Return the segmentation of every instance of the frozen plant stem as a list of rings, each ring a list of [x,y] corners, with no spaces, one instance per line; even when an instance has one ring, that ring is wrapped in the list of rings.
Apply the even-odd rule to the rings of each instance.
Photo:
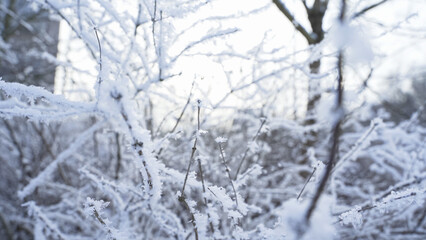
[[[194,157],[196,150],[198,138],[198,136],[200,128],[200,105],[201,101],[199,100],[197,100],[198,104],[198,111],[197,115],[198,125],[197,132],[195,136],[194,145],[193,145],[191,154],[190,159],[185,177],[184,182],[182,189],[182,197],[184,194],[184,192],[186,185],[189,173],[193,160],[194,162]]]
[[[94,213],[93,211],[95,217],[98,221],[100,223],[107,229],[108,234],[112,234],[111,229],[109,229],[107,224],[106,223],[102,218],[96,209],[94,209]],[[115,240],[117,239],[113,237],[109,239]]]
[[[251,148],[247,147],[241,160],[238,166],[236,173],[234,177],[234,180],[236,180],[243,164],[245,160],[250,149]],[[253,137],[251,142],[257,141],[256,140],[258,136],[259,136],[260,132],[266,121],[266,118],[262,118],[261,120],[261,124],[259,128],[254,137]]]
[[[191,98],[193,94],[193,90],[195,82],[196,81],[193,81],[191,87],[190,93],[188,97],[187,101],[183,109],[182,110],[180,115],[176,121],[175,125],[174,126],[170,132],[173,133],[174,133],[174,132],[179,124],[191,100]]]
[[[99,50],[99,73],[97,85],[97,102],[99,101],[100,91],[100,87],[102,80],[102,50],[100,40],[98,34],[97,28],[95,26],[94,28],[95,34],[97,39]]]
[[[203,195],[204,201],[206,208],[208,208],[207,201],[206,197],[205,196],[206,190],[203,173],[201,162],[200,158],[197,158],[199,169],[200,176],[202,184],[202,188],[204,196]],[[199,134],[200,130],[200,100],[198,100],[198,131],[197,131]],[[213,224],[211,220],[210,214],[208,213],[207,212],[207,216],[209,220],[210,231],[211,229],[212,233],[214,233],[214,229]]]
[[[221,157],[222,162],[225,167],[226,172],[230,181],[230,183],[232,187],[234,194],[237,208],[238,206],[238,199],[236,190],[231,176],[229,167],[227,166],[225,158],[223,153],[223,149],[221,144],[220,142],[218,143]]]
[[[115,150],[117,151],[116,155],[117,163],[116,161],[115,175],[115,179],[117,180],[119,179],[119,175],[121,164],[121,158],[122,160],[121,153],[120,137],[119,133],[115,133],[115,137],[117,149]]]
[[[311,173],[309,177],[305,183],[303,187],[297,197],[297,200],[299,200],[304,191],[304,189],[305,189],[307,185],[310,181],[315,173],[317,169],[315,166]]]
[[[194,214],[192,212],[190,207],[186,201],[185,193],[185,189],[190,169],[192,164],[194,160],[194,157],[196,150],[198,140],[198,136],[200,129],[200,110],[201,100],[197,100],[198,105],[197,112],[197,131],[195,135],[194,145],[193,145],[189,163],[188,166],[185,177],[181,193],[178,200],[187,208],[191,216],[192,223],[194,228],[195,239],[198,240],[198,230],[196,225],[195,218]],[[203,191],[205,191],[204,183],[203,184]],[[204,182],[203,179],[202,177],[202,181]],[[200,168],[201,170],[201,166],[200,164]]]
[[[206,190],[204,180],[202,167],[200,158],[197,159],[199,168],[200,176],[202,184],[203,195],[204,195],[203,197],[206,208],[208,208],[207,201],[206,197],[205,196]],[[210,231],[211,229],[212,233],[214,233],[214,229],[213,224],[211,220],[210,214],[208,213],[207,212],[207,216],[209,220]]]

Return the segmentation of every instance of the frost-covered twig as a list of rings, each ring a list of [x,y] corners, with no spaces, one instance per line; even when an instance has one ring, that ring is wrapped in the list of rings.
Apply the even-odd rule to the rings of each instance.
[[[220,138],[216,138],[216,142],[218,143],[220,152],[220,156],[226,172],[233,190],[236,204],[236,205],[238,209],[238,198],[236,189],[234,185],[233,180],[230,173],[230,170],[226,162],[221,143],[224,141],[226,141],[226,139]]]
[[[55,121],[59,121],[65,118],[81,114],[98,115],[100,114],[95,111],[94,105],[91,103],[77,102],[66,99],[60,95],[56,95],[40,87],[32,86],[27,86],[19,83],[11,82],[5,82],[0,79],[0,89],[8,96],[13,97],[13,98],[1,101],[0,104],[0,117],[4,118],[19,117],[25,117],[29,119],[44,122]],[[41,104],[33,104],[39,101],[48,104],[48,106]]]
[[[240,30],[236,28],[232,28],[230,29],[229,29],[221,31],[215,33],[204,37],[196,41],[190,43],[173,58],[170,62],[172,63],[176,62],[177,59],[187,51],[196,46],[204,42],[215,38],[224,36],[235,33],[239,31]]]
[[[374,202],[383,201],[387,198],[394,193],[402,190],[403,189],[415,184],[419,184],[424,181],[426,180],[426,173],[425,173],[420,176],[408,180],[391,187],[387,190],[374,197]],[[378,204],[371,203],[370,201],[363,204],[359,205],[359,212],[374,208]]]
[[[184,182],[182,188],[182,193],[181,191],[182,196],[184,196],[184,192],[186,185],[191,166],[194,160],[194,156],[197,149],[197,145],[199,132],[200,128],[200,120],[199,122],[200,116],[200,107],[201,101],[199,100],[197,100],[198,104],[197,111],[198,126],[193,145],[191,154],[190,159],[186,173]]]
[[[81,39],[86,46],[90,53],[94,60],[95,58],[96,60],[96,56],[94,52],[87,41],[84,41],[84,38],[81,32],[82,31],[78,31],[66,16],[61,12],[59,8],[54,5],[51,1],[47,0],[45,0],[45,3],[62,18],[77,36],[77,37]]]
[[[418,196],[422,197],[421,196],[426,194],[426,189],[408,189],[401,192],[392,191],[389,193],[387,193],[387,197],[381,198],[379,202],[369,203],[365,204],[361,206],[357,206],[352,209],[339,214],[339,222],[343,221],[344,224],[353,223],[354,219],[358,219],[355,221],[362,221],[362,217],[361,213],[365,211],[377,208],[380,209],[388,207],[391,204],[397,201]],[[424,201],[424,197],[419,201]],[[418,204],[424,204],[422,202]],[[416,227],[417,229],[417,224]]]
[[[293,15],[285,5],[283,1],[281,0],[273,0],[273,2],[278,8],[286,17],[293,25],[296,30],[298,31],[305,37],[309,44],[311,44],[315,42],[315,40],[311,34],[307,32],[307,30],[297,21]],[[307,6],[306,3],[305,6]]]
[[[105,202],[102,200],[96,200],[88,197],[84,205],[84,209],[85,213],[89,216],[93,215],[95,218],[102,226],[107,232],[110,240],[117,240],[116,236],[118,232],[113,226],[112,228],[110,221],[106,218],[102,217],[102,210],[108,206],[110,202]]]
[[[63,96],[54,94],[48,91],[41,87],[33,86],[26,86],[26,85],[14,82],[7,82],[3,81],[0,76],[0,89],[4,91],[7,96],[15,97],[18,98],[25,97],[29,103],[34,103],[35,100],[39,99],[43,102],[66,109],[71,109],[85,111],[85,112],[89,111],[93,111],[93,106],[91,103],[77,102],[71,101],[67,99]]]
[[[238,177],[238,175],[245,160],[250,149],[250,147],[247,147],[241,160],[239,164],[236,172],[234,176],[234,180],[236,180]],[[262,128],[266,122],[266,118],[261,118],[261,124],[255,135],[253,137],[251,143],[255,142],[260,133]]]
[[[25,186],[22,190],[18,192],[18,196],[22,199],[31,194],[37,187],[41,185],[50,178],[56,169],[57,169],[58,165],[74,154],[77,150],[79,148],[85,143],[87,139],[91,137],[94,132],[104,126],[105,122],[102,121],[95,124],[88,129],[77,137],[71,145],[64,151],[59,154],[56,159],[52,162],[36,177],[31,180],[28,185]]]
[[[359,17],[363,15],[369,11],[387,2],[389,0],[381,0],[381,1],[364,8],[358,12],[354,14],[351,18],[354,19]]]
[[[188,97],[187,101],[180,114],[174,126],[170,132],[170,133],[174,133],[174,132],[179,124],[185,112],[187,107],[189,104],[191,100],[191,98],[193,94],[193,90],[195,82],[195,79],[192,83],[189,96]]]
[[[369,129],[361,136],[353,146],[340,160],[338,160],[332,171],[333,172],[339,169],[347,160],[355,158],[358,151],[366,147],[371,143],[368,139],[369,137],[376,129],[382,122],[382,120],[380,119],[375,119],[371,121]]]
[[[304,189],[305,189],[307,185],[310,181],[315,173],[317,169],[317,167],[314,167],[310,175],[303,186],[297,197],[297,200],[299,200],[304,191]]]
[[[194,232],[196,240],[198,240],[198,229],[195,221],[195,217],[193,212],[192,212],[190,207],[186,199],[185,193],[185,189],[191,167],[192,164],[194,160],[194,156],[197,149],[198,136],[200,131],[200,116],[201,100],[197,100],[198,105],[197,108],[197,129],[198,129],[195,135],[195,137],[189,162],[181,192],[179,196],[178,195],[178,200],[187,208],[191,216],[192,222],[194,228]],[[203,187],[205,193],[205,191],[204,182]]]
[[[103,71],[102,54],[102,49],[100,40],[98,35],[98,31],[97,27],[93,27],[97,41],[99,50],[99,60],[98,62],[99,66],[99,70],[98,79],[96,83],[96,93],[97,105],[100,98],[100,87],[102,83],[103,79],[102,78]]]
[[[42,211],[39,206],[36,205],[35,202],[31,201],[23,204],[21,205],[28,208],[28,212],[30,216],[32,216],[37,219],[35,224],[39,224],[37,222],[41,220],[46,228],[55,233],[56,237],[61,240],[65,240],[69,238],[63,234],[59,229],[57,225],[48,218]]]

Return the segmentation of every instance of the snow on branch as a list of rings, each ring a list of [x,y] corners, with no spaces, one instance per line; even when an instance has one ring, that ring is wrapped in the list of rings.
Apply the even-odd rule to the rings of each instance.
[[[34,201],[30,201],[23,204],[22,205],[23,207],[27,207],[28,209],[28,214],[33,217],[36,218],[36,228],[40,228],[37,230],[39,230],[37,236],[34,237],[37,239],[45,239],[45,236],[41,236],[41,234],[45,235],[43,229],[47,227],[50,231],[55,233],[57,239],[63,240],[70,239],[62,233],[59,229],[58,226],[43,213],[39,206],[36,205]]]
[[[204,42],[215,38],[220,37],[238,32],[240,30],[237,28],[233,28],[229,29],[216,32],[210,35],[205,36],[199,40],[189,43],[184,49],[171,60],[171,62],[175,62],[180,56],[190,49]]]
[[[54,94],[40,87],[32,86],[27,86],[19,83],[2,81],[0,77],[0,89],[8,96],[17,99],[7,99],[0,102],[0,117],[6,118],[17,117],[26,117],[32,120],[47,122],[48,121],[56,121],[82,113],[91,114],[95,113],[93,104],[91,103],[76,102],[65,99],[63,96]],[[44,104],[35,104],[36,101],[40,101],[49,105],[47,106]]]
[[[18,192],[18,197],[22,199],[31,194],[38,187],[48,181],[57,168],[59,163],[61,163],[77,152],[78,148],[80,148],[85,143],[88,138],[92,136],[95,131],[99,129],[103,126],[105,122],[98,122],[77,137],[71,145],[64,151],[60,153],[56,159],[52,162],[36,177],[30,181],[28,185],[24,187],[21,191]]]
[[[28,102],[33,102],[37,99],[39,99],[46,103],[53,104],[60,107],[67,108],[86,110],[93,110],[93,106],[91,104],[80,102],[76,102],[70,101],[66,99],[60,95],[56,95],[48,91],[41,87],[33,86],[26,86],[26,85],[14,82],[5,82],[0,77],[0,89],[2,90],[9,96],[18,98],[22,97],[26,97],[28,100]]]
[[[424,206],[426,195],[426,188],[418,189],[414,188],[410,188],[399,192],[395,191],[391,191],[389,195],[380,200],[380,202],[370,204],[366,204],[362,206],[357,206],[350,210],[343,213],[339,215],[340,221],[342,221],[342,224],[352,224],[356,228],[360,226],[363,221],[363,217],[362,212],[373,209],[376,209],[383,213],[387,212],[390,209],[395,207],[399,208],[413,204],[417,204],[419,206]]]
[[[377,128],[379,126],[382,124],[382,120],[378,118],[372,120],[370,126],[370,127],[362,136],[353,146],[337,163],[333,170],[333,172],[339,168],[344,165],[344,164],[347,160],[354,159],[358,156],[358,152],[365,148],[369,146],[371,141],[370,140],[372,134]]]

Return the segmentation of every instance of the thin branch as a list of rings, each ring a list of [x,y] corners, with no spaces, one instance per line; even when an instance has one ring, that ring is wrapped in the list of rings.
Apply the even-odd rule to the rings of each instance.
[[[53,5],[50,1],[46,0],[45,1],[45,3],[61,17],[68,25],[77,36],[77,37],[81,39],[86,46],[89,51],[94,59],[96,59],[96,55],[95,54],[92,50],[90,46],[87,42],[88,41],[84,41],[83,37],[81,34],[67,18],[62,13],[58,8]]]
[[[383,199],[388,196],[392,194],[392,192],[400,191],[401,189],[406,188],[410,186],[415,184],[419,184],[424,181],[426,180],[426,173],[408,180],[390,188],[382,193],[377,197],[374,197],[376,203],[377,201],[378,200]],[[365,208],[367,209],[371,209],[371,207],[368,207],[371,205],[370,201],[366,203],[362,205],[361,204],[361,209]]]
[[[173,133],[176,129],[182,118],[186,110],[186,109],[190,102],[191,98],[193,94],[193,90],[195,82],[195,79],[192,83],[190,93],[188,97],[187,101],[183,109],[174,126],[170,132],[171,133]]]
[[[236,28],[233,28],[222,31],[220,31],[214,34],[206,36],[202,38],[201,39],[190,43],[174,57],[171,59],[170,63],[172,63],[176,62],[177,59],[187,51],[200,44],[204,42],[215,38],[224,36],[235,33],[239,31],[240,30]]]
[[[193,226],[194,228],[194,232],[196,240],[198,240],[198,230],[196,224],[194,215],[191,210],[186,200],[185,193],[185,189],[187,181],[191,166],[194,160],[194,156],[197,148],[198,137],[200,130],[200,116],[201,100],[197,100],[198,104],[197,115],[197,122],[198,120],[197,129],[198,129],[195,135],[194,145],[193,145],[189,163],[188,166],[185,177],[181,193],[178,199],[181,203],[183,203],[188,210],[190,214],[192,221]],[[203,183],[203,190],[205,193],[205,187]],[[204,182],[203,178],[202,181]]]
[[[156,21],[157,5],[157,0],[154,0],[154,12],[152,18],[151,16],[152,26],[152,31],[153,43],[156,50],[157,48],[157,46],[155,36],[155,25]]]
[[[122,161],[121,153],[120,136],[119,132],[115,133],[115,138],[117,147],[116,152],[117,150],[116,157],[117,159],[115,171],[115,179],[118,180],[119,178],[119,174],[121,166],[121,159]]]
[[[310,10],[310,9],[307,5],[306,0],[301,0],[303,5],[304,6],[306,11],[309,12]]]
[[[190,214],[192,224],[194,229],[195,239],[198,240],[199,240],[198,233],[198,229],[196,225],[196,222],[195,217],[191,210],[191,209],[188,204],[184,198],[182,198],[181,199],[182,195],[179,199],[180,202],[184,204],[184,205],[188,210]]]
[[[206,189],[204,180],[204,176],[200,158],[198,157],[197,159],[199,170],[201,180],[202,184],[202,188],[204,201],[206,208],[208,208],[207,201],[206,196],[205,198]],[[198,129],[197,134],[199,134],[200,130],[200,100],[198,100],[198,115],[197,119],[198,123]],[[207,216],[209,220],[210,230],[211,228],[212,233],[214,233],[214,229],[213,224],[211,220],[211,217],[209,213],[207,213]],[[192,92],[192,89],[191,90]]]
[[[64,161],[77,152],[77,151],[94,132],[102,127],[106,123],[104,121],[96,123],[82,133],[76,138],[75,138],[74,142],[70,144],[68,148],[59,154],[55,160],[51,162],[48,166],[44,168],[44,170],[40,172],[38,176],[32,179],[22,190],[18,192],[18,197],[22,199],[34,192],[38,186],[47,182],[55,171],[60,163],[64,162]]]
[[[102,72],[102,49],[100,41],[98,34],[97,28],[95,26],[94,29],[98,45],[99,51],[99,73],[97,85],[97,97],[98,97],[97,101],[99,101],[100,89],[100,85],[102,82],[102,76],[101,78]]]
[[[197,158],[199,169],[200,176],[202,184],[203,196],[203,198],[206,208],[208,208],[207,200],[205,196],[206,190],[205,184],[204,180],[203,171],[200,158]],[[214,234],[214,228],[213,223],[212,223],[210,214],[207,211],[207,215],[209,222],[210,229]],[[198,132],[200,130],[199,128]]]
[[[371,122],[370,128],[367,131],[354,145],[341,159],[341,160],[336,161],[336,165],[334,166],[332,171],[334,172],[336,170],[345,162],[353,157],[354,154],[363,146],[363,142],[365,142],[369,136],[373,133],[380,124],[380,121],[374,120]]]
[[[195,135],[194,145],[193,143],[193,145],[191,154],[190,159],[185,177],[184,182],[182,189],[182,197],[184,194],[184,192],[186,185],[189,173],[193,160],[194,162],[194,157],[196,150],[198,138],[199,131],[197,131]],[[200,115],[200,105],[201,101],[199,99],[198,102],[198,112],[197,116],[198,122],[198,129],[200,129],[200,121],[199,123]]]
[[[310,181],[315,173],[317,169],[315,166],[311,173],[309,177],[306,181],[303,187],[297,197],[297,200],[299,200],[304,191],[304,189],[305,189],[307,185]]]
[[[413,191],[411,192],[410,192],[401,196],[400,196],[393,198],[389,201],[380,202],[380,203],[367,204],[359,208],[356,211],[359,213],[369,210],[379,207],[383,206],[384,204],[388,204],[394,201],[399,200],[400,200],[416,196],[420,194],[425,194],[426,192],[426,191],[419,192],[415,192]],[[348,211],[346,211],[340,214],[339,215],[339,216],[350,211],[352,211],[350,210]],[[340,220],[336,222],[340,222],[344,219],[338,219]],[[420,220],[423,221],[422,217]],[[416,226],[415,230],[417,228]],[[382,199],[383,201],[383,198]]]
[[[218,142],[222,163],[225,167],[226,172],[228,177],[234,193],[236,204],[237,208],[238,206],[238,199],[237,192],[232,179],[230,172],[230,170],[226,162],[225,157],[224,155],[222,146],[220,142]]]
[[[379,2],[371,5],[367,7],[366,7],[352,16],[352,19],[355,19],[363,15],[369,11],[387,2],[389,0],[383,0]]]
[[[295,19],[293,15],[281,0],[273,0],[273,2],[278,8],[286,17],[289,20],[296,30],[300,32],[305,38],[308,42],[310,44],[314,44],[315,42],[315,40],[307,30]]]
[[[251,148],[247,147],[243,156],[243,157],[240,162],[237,169],[236,173],[234,177],[234,180],[236,180],[243,164],[245,160],[250,149]],[[252,142],[256,141],[257,137],[258,137],[260,132],[266,121],[266,118],[262,118],[261,120],[261,124],[259,128],[254,137],[253,137],[251,142]]]

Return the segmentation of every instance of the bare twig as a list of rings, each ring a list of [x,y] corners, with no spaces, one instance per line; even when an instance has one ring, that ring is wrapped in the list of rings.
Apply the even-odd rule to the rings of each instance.
[[[79,38],[83,41],[89,51],[94,59],[96,59],[96,55],[95,54],[88,43],[86,43],[88,42],[83,40],[83,36],[81,34],[68,19],[68,18],[65,17],[60,10],[49,1],[47,0],[45,0],[45,3],[61,17],[68,25],[77,36]]]
[[[233,180],[230,173],[230,170],[226,162],[225,157],[224,155],[222,146],[220,142],[218,142],[220,153],[221,158],[222,162],[225,167],[226,172],[228,177],[234,193],[236,204],[237,208],[238,206],[238,198],[236,189],[234,185]]]
[[[170,132],[171,133],[173,133],[176,129],[180,122],[186,110],[188,105],[189,105],[191,98],[193,94],[193,90],[195,82],[195,79],[192,83],[189,96],[188,97],[187,101],[181,113],[176,121],[176,122],[174,126]]]
[[[193,145],[191,154],[190,159],[185,177],[184,182],[182,189],[182,197],[184,194],[184,192],[186,185],[189,173],[193,160],[194,162],[194,157],[196,150],[197,145],[198,137],[199,132],[197,131],[195,136],[194,143]],[[198,101],[198,112],[197,116],[198,122],[198,129],[200,129],[200,120],[199,122],[200,116],[200,105],[201,101],[199,99]]]
[[[297,200],[299,200],[304,191],[305,188],[312,178],[315,173],[317,169],[315,166],[307,180],[306,181],[303,187],[297,197]]]
[[[417,192],[411,191],[413,192],[410,192],[401,196],[396,197],[390,200],[392,201],[388,202],[385,202],[369,204],[366,204],[361,207],[357,210],[356,211],[360,213],[368,210],[375,209],[375,208],[383,206],[383,204],[387,204],[394,201],[399,200],[400,200],[416,196],[419,194],[425,194],[426,192],[426,191],[423,191],[419,193]],[[419,222],[423,221],[424,217],[423,215],[419,220]],[[340,222],[344,219],[340,219],[340,220],[336,222],[334,223]],[[340,215],[344,213],[346,213],[345,212],[338,214]],[[417,228],[416,226],[414,230]],[[383,200],[383,198],[380,199]]]
[[[115,138],[117,147],[116,152],[117,150],[116,157],[117,159],[115,173],[115,179],[118,180],[119,176],[119,174],[121,166],[121,158],[122,160],[121,153],[120,137],[119,133],[115,133]]]
[[[250,149],[251,148],[247,147],[241,160],[238,166],[235,176],[234,175],[234,180],[236,180],[243,164],[245,160]],[[262,118],[261,120],[261,124],[259,128],[254,137],[253,137],[251,142],[252,142],[256,141],[257,137],[258,137],[260,132],[266,121],[266,118]]]
[[[45,137],[43,133],[44,132],[43,130],[38,128],[36,124],[33,122],[30,123],[39,136],[46,151],[50,156],[53,159],[57,158],[56,157],[53,153],[53,152],[50,145]],[[69,179],[67,178],[64,170],[62,164],[58,164],[58,170],[59,174],[64,181],[67,185],[71,185],[71,183]]]
[[[296,30],[300,32],[305,38],[308,42],[310,44],[314,44],[316,41],[306,29],[295,19],[293,15],[281,0],[273,0],[273,2],[278,8],[292,24]]]
[[[187,181],[191,166],[194,160],[194,156],[197,148],[198,137],[200,129],[200,116],[201,100],[197,100],[198,104],[197,113],[197,122],[198,120],[197,129],[198,129],[195,135],[194,145],[193,145],[191,154],[190,159],[186,173],[182,189],[181,194],[178,199],[188,210],[191,216],[192,222],[194,228],[194,232],[196,240],[198,240],[198,230],[196,224],[194,215],[191,210],[186,200],[185,193],[185,189]],[[203,182],[203,190],[205,193],[205,187]],[[200,170],[202,171],[200,162],[199,161]],[[203,177],[202,180],[204,182]]]
[[[152,24],[152,31],[153,43],[156,50],[157,48],[157,46],[155,36],[155,25],[156,21],[157,7],[157,0],[154,0],[154,10],[153,14],[151,18]]]
[[[199,170],[201,180],[202,184],[202,190],[204,195],[203,197],[206,208],[208,208],[207,200],[205,196],[206,190],[204,179],[203,171],[200,158],[198,157],[197,159]],[[199,134],[200,130],[200,100],[198,100],[198,119],[197,117],[198,123],[198,133],[196,134]],[[214,234],[214,229],[213,224],[211,220],[211,217],[209,213],[207,213],[207,216],[209,220],[210,229]]]
[[[200,158],[197,158],[199,169],[200,176],[202,184],[202,189],[204,196],[203,194],[204,203],[206,207],[207,209],[208,207],[207,200],[205,196],[206,190],[205,184],[204,180],[203,171]],[[213,223],[212,223],[210,214],[207,211],[207,216],[209,220],[210,231],[211,230],[213,234],[214,232],[214,228]]]
[[[97,86],[97,98],[96,102],[100,101],[99,100],[100,92],[100,86],[102,82],[102,49],[100,41],[98,34],[98,31],[96,27],[94,27],[94,29],[96,37],[98,43],[99,53],[99,72]]]
[[[363,146],[363,141],[364,143],[367,139],[375,130],[379,125],[380,122],[379,121],[375,121],[373,120],[370,127],[367,131],[354,145],[340,160],[338,160],[333,168],[333,172],[336,170],[349,159],[351,159],[354,154]]]
[[[353,19],[357,18],[363,15],[369,11],[387,2],[389,0],[383,0],[379,2],[378,2],[367,7],[366,7],[360,11],[356,13],[352,16],[352,20]]]
[[[198,234],[198,229],[196,223],[195,217],[191,210],[191,209],[186,201],[184,197],[181,196],[179,199],[180,202],[186,207],[190,214],[192,224],[194,229],[195,239],[197,240],[199,239]]]

